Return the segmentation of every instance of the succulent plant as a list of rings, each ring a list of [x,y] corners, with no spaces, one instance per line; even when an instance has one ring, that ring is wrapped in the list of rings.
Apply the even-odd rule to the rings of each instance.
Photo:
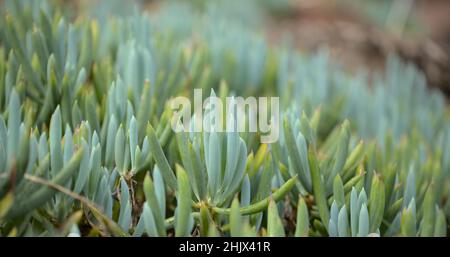
[[[208,1],[200,10],[185,2],[164,4],[157,13],[143,14],[136,10],[107,17],[101,7],[73,13],[62,5],[44,1],[6,0],[2,3],[0,23],[0,235],[29,236],[322,236],[447,236],[447,220],[450,216],[449,187],[450,155],[450,119],[444,97],[438,92],[427,90],[425,78],[417,69],[392,56],[387,63],[385,75],[376,77],[370,87],[364,72],[348,74],[331,62],[326,50],[310,57],[283,46],[273,47],[252,27],[261,17],[240,15],[228,1]],[[219,96],[280,96],[282,118],[279,142],[261,145],[258,132],[173,132],[170,123],[172,112],[167,103],[176,96],[191,97],[195,87]],[[236,119],[241,118],[232,110],[227,114]],[[253,0],[242,7],[253,8]]]

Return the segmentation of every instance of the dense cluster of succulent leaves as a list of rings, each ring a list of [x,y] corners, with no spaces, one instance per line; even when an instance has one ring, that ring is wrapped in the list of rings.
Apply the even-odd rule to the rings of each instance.
[[[0,235],[167,236],[228,236],[446,236],[449,216],[450,120],[443,97],[439,93],[429,91],[420,72],[392,57],[387,64],[385,74],[373,79],[371,88],[363,71],[351,76],[330,64],[326,50],[314,56],[306,56],[284,47],[269,47],[261,35],[254,32],[260,18],[258,9],[249,0],[237,8],[232,1],[209,1],[200,7],[181,2],[165,5],[150,16],[122,8],[92,7],[75,14],[50,2],[6,0],[2,5],[0,23]],[[181,95],[192,97],[193,88],[216,89],[220,97],[231,95],[280,95],[283,120],[280,125],[280,141],[269,145],[259,143],[259,133],[213,132],[174,133],[170,126],[171,111],[165,104],[170,98]]]

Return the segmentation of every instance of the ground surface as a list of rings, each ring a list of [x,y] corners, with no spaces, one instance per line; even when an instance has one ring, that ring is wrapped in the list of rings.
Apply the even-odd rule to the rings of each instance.
[[[312,52],[326,45],[331,51],[332,56],[351,71],[364,67],[375,72],[382,71],[386,59],[389,54],[396,54],[419,67],[426,75],[430,86],[440,88],[446,95],[450,97],[450,1],[444,0],[417,0],[409,16],[415,23],[414,27],[406,29],[400,34],[396,33],[389,24],[378,24],[374,22],[358,8],[365,6],[347,4],[345,1],[320,1],[297,0],[291,9],[284,15],[276,15],[269,19],[267,34],[271,42],[277,43],[286,35],[293,41],[296,48]]]

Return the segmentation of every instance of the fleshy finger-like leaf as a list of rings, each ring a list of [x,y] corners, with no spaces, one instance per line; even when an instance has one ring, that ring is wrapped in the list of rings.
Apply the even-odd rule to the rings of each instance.
[[[280,217],[279,216],[276,203],[272,200],[270,200],[268,208],[267,224],[268,222],[267,228],[267,232],[268,236],[273,237],[284,237],[285,233],[283,223]]]
[[[186,173],[181,166],[177,166],[177,178],[178,182],[177,203],[177,209],[175,225],[175,236],[186,236],[190,235],[190,229],[191,209],[191,190],[189,181]]]

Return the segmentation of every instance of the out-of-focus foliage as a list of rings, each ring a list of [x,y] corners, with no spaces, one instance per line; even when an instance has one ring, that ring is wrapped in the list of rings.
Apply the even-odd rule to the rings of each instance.
[[[392,56],[387,64],[385,74],[374,79],[371,86],[363,72],[351,76],[331,64],[326,50],[310,57],[283,47],[269,47],[257,28],[262,16],[252,1],[206,1],[200,9],[186,2],[162,3],[157,12],[148,13],[116,7],[109,1],[75,15],[54,2],[8,0],[3,3],[0,21],[0,235],[33,236],[65,235],[78,236],[185,236],[189,235],[274,236],[446,236],[449,216],[450,120],[443,96],[427,89],[423,74]],[[208,92],[220,92],[219,96],[280,96],[282,116],[280,141],[269,145],[259,143],[258,134],[222,132],[174,134],[170,126],[171,111],[165,104],[170,98],[182,95],[192,97],[193,88],[201,88]],[[294,225],[288,223],[284,217],[294,217]]]

